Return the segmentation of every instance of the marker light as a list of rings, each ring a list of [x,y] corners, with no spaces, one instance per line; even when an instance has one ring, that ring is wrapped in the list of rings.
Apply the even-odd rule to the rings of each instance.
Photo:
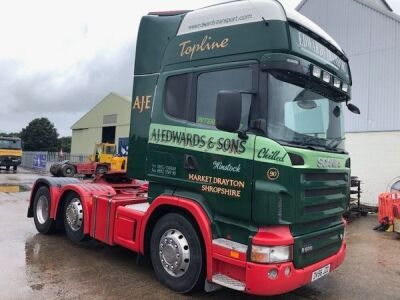
[[[334,85],[336,88],[340,88],[341,82],[338,78],[335,77],[334,80]]]
[[[251,259],[253,262],[264,263],[277,263],[289,261],[292,259],[292,247],[290,246],[276,246],[272,247],[264,246],[257,246],[253,245],[251,251]]]
[[[325,72],[323,72],[323,81],[329,83],[331,80],[331,75],[329,73]]]
[[[287,58],[287,62],[295,64],[300,64],[300,61],[299,61],[295,59]]]
[[[312,75],[315,77],[320,78],[321,76],[322,71],[319,67],[313,66],[312,71]]]
[[[342,89],[344,92],[348,92],[348,84],[344,83],[342,85]]]

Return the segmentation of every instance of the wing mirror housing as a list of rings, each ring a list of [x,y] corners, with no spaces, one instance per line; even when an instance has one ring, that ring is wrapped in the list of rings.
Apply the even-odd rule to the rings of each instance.
[[[355,114],[359,114],[361,113],[359,108],[357,106],[347,102],[346,105],[350,112],[351,112]]]
[[[215,117],[217,129],[228,132],[236,132],[239,130],[240,126],[242,110],[242,97],[240,91],[230,91],[224,90],[217,93],[216,113]]]

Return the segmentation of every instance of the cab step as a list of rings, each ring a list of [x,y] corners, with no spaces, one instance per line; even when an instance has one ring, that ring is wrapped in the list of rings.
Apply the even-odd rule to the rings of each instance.
[[[217,273],[219,274],[214,274],[212,278],[212,282],[219,285],[232,289],[239,291],[244,291],[246,287],[245,283],[241,282],[242,281],[237,280],[225,275],[221,274]]]

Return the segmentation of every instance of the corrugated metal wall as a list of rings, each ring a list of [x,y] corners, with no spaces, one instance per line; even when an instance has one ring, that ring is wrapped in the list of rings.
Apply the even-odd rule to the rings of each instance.
[[[350,60],[350,65],[353,77],[352,102],[360,107],[362,114],[358,116],[346,113],[346,132],[352,132],[400,130],[400,22],[382,13],[375,9],[354,0],[308,0],[299,8],[299,12],[311,19],[326,31],[342,46]]]

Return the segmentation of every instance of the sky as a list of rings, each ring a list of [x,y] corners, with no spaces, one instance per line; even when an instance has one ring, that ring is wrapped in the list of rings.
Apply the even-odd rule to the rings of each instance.
[[[55,125],[61,137],[71,135],[70,127],[89,110],[110,92],[130,97],[132,92],[135,42],[141,16],[153,11],[184,9],[195,9],[227,0],[167,0],[149,0],[145,1],[123,0],[106,1],[80,0],[12,0],[0,0],[0,132],[18,132],[36,117],[46,117]],[[400,12],[400,0],[388,0],[394,11]],[[280,0],[292,8],[298,4],[300,0]]]

